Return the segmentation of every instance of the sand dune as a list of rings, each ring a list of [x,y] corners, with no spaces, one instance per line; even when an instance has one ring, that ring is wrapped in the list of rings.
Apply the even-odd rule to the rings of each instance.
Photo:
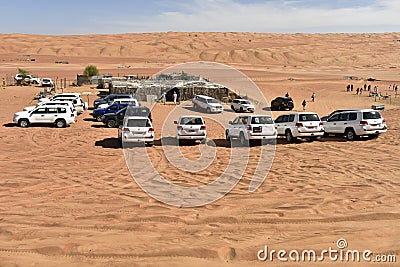
[[[339,238],[346,238],[350,249],[371,250],[375,253],[400,255],[399,228],[400,213],[398,200],[400,196],[399,166],[400,124],[399,113],[400,97],[375,102],[373,98],[346,93],[345,86],[351,82],[357,87],[364,84],[364,80],[346,80],[345,76],[352,75],[362,78],[372,76],[382,79],[376,83],[384,93],[394,94],[387,87],[395,82],[399,83],[397,50],[399,34],[332,34],[320,35],[298,34],[293,35],[246,33],[155,33],[147,34],[67,36],[0,35],[0,75],[8,74],[23,66],[43,76],[73,77],[87,62],[97,64],[103,72],[153,74],[164,67],[190,60],[206,60],[222,62],[237,68],[253,79],[268,100],[288,92],[296,102],[295,110],[301,110],[300,102],[316,91],[317,101],[308,105],[308,109],[324,115],[337,108],[369,107],[373,104],[384,104],[387,109],[383,113],[389,127],[388,132],[377,139],[348,142],[338,137],[319,141],[288,144],[279,139],[271,171],[258,191],[250,194],[248,188],[260,156],[260,147],[252,147],[246,172],[236,187],[225,197],[204,207],[192,208],[178,208],[161,203],[148,196],[134,181],[127,168],[122,150],[116,145],[117,130],[105,128],[90,119],[90,110],[79,116],[77,124],[65,129],[38,127],[22,129],[10,124],[13,113],[35,103],[32,98],[42,88],[10,86],[0,92],[0,171],[0,266],[7,266],[260,266],[286,266],[292,263],[257,262],[257,251],[267,245],[272,249],[314,249],[319,251],[333,247]],[[155,168],[171,182],[188,186],[204,184],[217,178],[226,167],[231,150],[225,142],[223,128],[209,118],[207,124],[209,137],[217,143],[217,156],[209,168],[194,174],[177,169],[167,160],[160,144],[147,149]],[[153,111],[154,125],[158,139],[164,119],[172,109],[172,105],[157,105]],[[182,146],[182,153],[192,159],[200,157],[198,147]],[[89,87],[71,88],[67,91],[91,91],[90,102],[96,97],[97,90]],[[336,264],[326,260],[320,263],[299,263],[295,266],[330,266]],[[116,70],[118,64],[132,64],[135,68]],[[55,58],[70,61],[69,65],[55,65]],[[36,58],[35,62],[23,62],[24,54]],[[396,266],[396,264],[380,264],[376,266]],[[360,266],[359,262],[345,265]],[[282,112],[273,112],[275,117]]]

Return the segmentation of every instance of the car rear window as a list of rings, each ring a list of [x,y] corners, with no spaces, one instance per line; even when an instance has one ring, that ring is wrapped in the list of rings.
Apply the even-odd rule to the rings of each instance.
[[[203,124],[203,120],[201,118],[185,117],[186,118],[181,118],[180,123],[182,125],[201,125]]]
[[[379,112],[375,111],[372,111],[368,112],[363,112],[363,119],[379,119],[381,118],[381,114]]]
[[[316,114],[299,114],[299,121],[319,121],[320,119],[318,115]]]
[[[150,127],[150,124],[148,120],[146,119],[129,119],[127,123],[127,127]]]
[[[260,116],[258,117],[252,117],[252,119],[251,123],[254,124],[273,124],[273,121],[271,117],[265,116]]]

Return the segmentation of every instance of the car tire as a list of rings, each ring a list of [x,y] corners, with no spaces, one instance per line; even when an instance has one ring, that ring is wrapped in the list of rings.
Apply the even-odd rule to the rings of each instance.
[[[345,136],[347,140],[352,141],[356,140],[357,138],[357,136],[352,128],[349,128],[345,130]]]
[[[28,119],[20,119],[18,122],[18,126],[24,128],[26,128],[30,126],[30,123]]]
[[[379,137],[381,135],[379,134],[372,134],[374,135],[369,135],[368,138],[371,139],[375,139]]]
[[[66,126],[66,121],[63,119],[57,119],[55,122],[55,126],[58,128],[65,128]]]
[[[318,137],[316,136],[313,136],[309,137],[309,142],[315,142],[313,141],[317,140]]]
[[[240,107],[240,112],[243,113],[244,112],[243,107]]]
[[[249,140],[246,139],[242,131],[239,136],[239,140],[241,145],[244,146],[249,146]]]
[[[285,137],[287,142],[290,143],[294,142],[295,139],[294,138],[291,131],[289,129],[285,131]]]
[[[95,119],[96,119],[97,122],[102,122],[102,119],[103,115],[99,114],[101,115],[96,115]]]
[[[231,105],[231,108],[235,113],[236,111],[233,105]]]
[[[114,128],[116,125],[116,121],[112,119],[110,119],[106,121],[106,127],[109,128]]]

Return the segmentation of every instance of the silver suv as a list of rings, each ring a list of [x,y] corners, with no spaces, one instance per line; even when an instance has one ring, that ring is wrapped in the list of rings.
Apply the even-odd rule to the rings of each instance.
[[[219,101],[211,97],[202,95],[195,95],[192,101],[195,109],[199,108],[205,110],[209,113],[219,113],[223,111],[223,107],[219,102]]]
[[[386,132],[387,130],[386,122],[383,118],[380,112],[375,110],[369,109],[360,109],[358,110],[353,110],[347,111],[337,112],[331,115],[324,124],[324,128],[326,135],[334,134],[338,134],[343,135],[349,140],[353,140],[360,136],[378,137],[382,133]]]
[[[269,116],[265,115],[246,115],[236,117],[232,122],[231,120],[225,130],[226,140],[230,141],[233,139],[238,139],[242,145],[247,145],[250,140],[269,140],[277,138],[277,131],[276,131],[273,119]]]
[[[324,131],[323,124],[319,118],[318,114],[309,112],[297,112],[279,116],[275,121],[276,128],[279,135],[285,136],[287,142],[294,142],[297,138],[301,138],[305,137],[312,141],[319,137],[324,136]]]

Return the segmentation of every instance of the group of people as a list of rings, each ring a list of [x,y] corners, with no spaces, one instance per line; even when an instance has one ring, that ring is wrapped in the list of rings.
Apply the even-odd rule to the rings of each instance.
[[[377,85],[376,84],[372,90],[371,88],[371,84],[367,85],[368,84],[364,84],[363,86],[356,88],[355,93],[357,95],[362,95],[364,91],[369,93],[369,96],[379,96],[379,86]],[[398,85],[396,84],[392,84],[394,85],[389,85],[389,90],[393,90],[397,96],[398,92]],[[346,91],[349,92],[353,92],[354,86],[353,84],[348,84],[346,88]]]

